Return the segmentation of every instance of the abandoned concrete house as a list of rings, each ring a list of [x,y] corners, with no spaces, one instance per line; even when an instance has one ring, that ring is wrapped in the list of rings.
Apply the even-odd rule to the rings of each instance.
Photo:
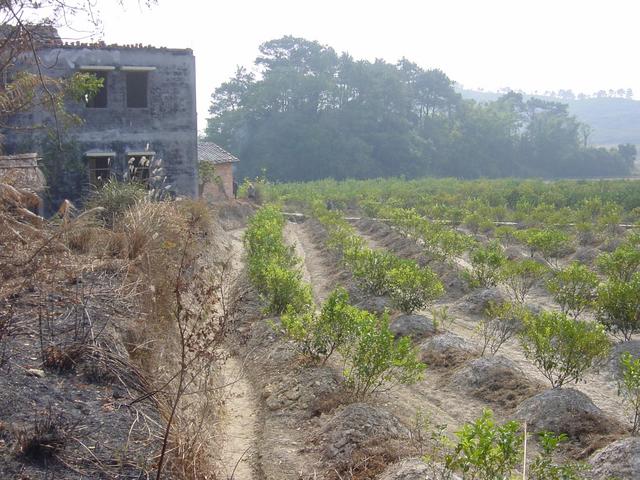
[[[44,74],[56,78],[69,76],[76,72],[90,72],[103,80],[103,86],[96,95],[81,102],[69,102],[65,110],[81,118],[83,123],[65,130],[64,134],[77,145],[82,154],[87,186],[98,186],[111,177],[123,177],[128,171],[144,182],[149,176],[149,166],[161,159],[167,188],[177,195],[196,196],[198,190],[197,167],[197,135],[195,59],[191,49],[174,49],[138,46],[120,46],[99,44],[63,44],[58,40],[39,48],[39,62]],[[40,125],[51,126],[54,121],[51,114],[43,109],[38,109],[14,116],[11,120],[12,130],[4,132],[4,154],[15,154],[30,152],[42,152],[46,132],[42,129],[19,129],[26,126]]]
[[[222,200],[232,198],[234,194],[234,168],[239,159],[216,144],[211,142],[198,141],[198,162],[210,162],[214,167],[216,181],[203,184],[200,194],[205,198],[212,200]]]

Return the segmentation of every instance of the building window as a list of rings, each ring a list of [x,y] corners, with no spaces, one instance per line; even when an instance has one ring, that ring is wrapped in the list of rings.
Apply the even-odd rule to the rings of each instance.
[[[87,108],[106,108],[107,106],[108,76],[107,72],[101,71],[96,72],[90,72],[94,75],[99,79],[102,79],[102,85],[97,92],[93,95],[85,95],[85,103]]]
[[[93,156],[87,155],[88,161],[89,181],[91,185],[98,188],[105,184],[111,177],[111,170],[112,160],[114,155],[99,155]]]
[[[148,72],[144,71],[145,72],[126,72],[127,102],[127,108],[148,108]]]
[[[131,180],[137,181],[148,185],[150,176],[150,166],[154,156],[154,152],[146,152],[144,153],[127,154],[127,161],[129,176]]]

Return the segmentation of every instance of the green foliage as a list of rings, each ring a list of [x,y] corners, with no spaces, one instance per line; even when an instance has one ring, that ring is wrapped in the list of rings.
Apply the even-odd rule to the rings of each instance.
[[[629,406],[632,413],[632,434],[635,435],[640,432],[640,358],[635,358],[628,352],[624,352],[620,358],[621,376],[618,392]]]
[[[349,304],[349,294],[342,288],[337,288],[330,295],[324,303],[320,312],[310,309],[297,313],[293,308],[289,308],[281,318],[281,325],[286,335],[297,343],[300,351],[306,356],[312,359],[322,359],[323,365],[335,351],[346,345],[350,345],[356,341],[359,326],[362,322],[363,311]]]
[[[567,249],[570,243],[570,239],[569,235],[561,231],[552,229],[529,229],[516,232],[515,237],[529,247],[531,258],[536,253],[540,254],[550,266],[557,268],[559,259]]]
[[[465,424],[456,434],[458,441],[452,452],[445,457],[445,465],[447,469],[461,472],[464,479],[475,480],[496,480],[501,479],[508,480],[521,459],[522,454],[523,436],[519,431],[520,425],[515,421],[510,421],[500,425],[496,424],[491,410],[484,410],[482,416],[471,423]]]
[[[614,278],[599,287],[597,293],[597,298],[596,302],[598,319],[605,325],[606,329],[616,335],[620,336],[625,340],[630,340],[632,335],[640,331],[640,273],[636,273],[631,276],[630,281],[624,281]]]
[[[101,188],[94,191],[89,198],[86,205],[89,209],[98,207],[103,209],[96,214],[107,226],[112,226],[115,220],[124,214],[124,212],[147,195],[147,191],[144,186],[136,182],[122,182],[115,179],[109,179]]]
[[[384,386],[388,387],[398,384],[409,384],[414,383],[421,379],[426,366],[417,360],[418,350],[412,344],[410,338],[406,337],[396,340],[389,327],[389,318],[386,313],[379,317],[365,311],[360,312],[357,341],[353,344],[344,346],[341,352],[345,361],[344,377],[358,399],[374,392]]]
[[[502,266],[499,277],[501,283],[516,302],[523,304],[529,292],[544,276],[547,270],[544,266],[532,259],[527,259],[518,261],[508,261]]]
[[[465,276],[469,284],[473,287],[490,287],[494,286],[498,283],[500,271],[503,266],[507,261],[504,251],[500,244],[494,241],[485,246],[478,246],[471,254],[471,260],[472,270],[465,272]]]
[[[421,269],[414,261],[405,260],[389,270],[386,274],[386,279],[390,296],[394,306],[405,313],[410,314],[417,310],[424,308],[444,293],[444,288],[439,278],[433,271],[426,267]]]
[[[482,337],[483,341],[483,347],[481,353],[483,357],[487,349],[492,355],[496,354],[501,346],[507,341],[516,335],[522,330],[523,320],[527,313],[526,309],[520,305],[508,302],[498,304],[491,302],[485,312],[485,316],[478,325],[478,331]]]
[[[597,275],[584,265],[578,262],[572,262],[569,266],[555,273],[547,282],[547,287],[553,296],[554,300],[561,306],[562,312],[576,318],[587,308],[593,305],[598,281]]]
[[[640,248],[632,243],[628,242],[620,246],[611,253],[604,253],[597,257],[597,264],[600,271],[611,279],[626,282],[630,281],[632,276],[637,272],[640,267]]]
[[[293,312],[303,312],[308,310],[312,304],[312,296],[310,286],[301,281],[302,274],[299,269],[299,260],[293,253],[293,249],[285,245],[282,236],[282,232],[284,225],[284,219],[278,207],[274,205],[268,205],[258,210],[249,221],[244,237],[244,244],[247,255],[247,263],[250,280],[267,303],[266,312],[277,315],[286,311]]]
[[[386,251],[364,248],[356,250],[349,250],[345,260],[358,284],[364,291],[377,295],[383,295],[389,292],[390,287],[388,279],[389,272],[399,264],[398,258]]]
[[[198,161],[198,175],[200,191],[202,195],[202,191],[205,185],[213,183],[220,183],[220,177],[216,173],[215,166],[213,162],[203,161]]]
[[[553,455],[560,443],[568,440],[567,435],[563,434],[558,435],[552,432],[540,432],[539,437],[539,442],[542,449],[541,453],[535,458],[529,468],[529,478],[532,480],[580,480],[585,477],[581,474],[589,468],[585,465],[574,462],[569,462],[565,464],[558,464],[553,461]]]
[[[610,343],[605,332],[603,325],[593,322],[585,322],[571,319],[564,314],[557,312],[542,312],[536,315],[530,314],[524,318],[524,328],[520,335],[520,339],[524,354],[551,383],[552,388],[561,387],[564,383],[577,382],[582,380],[586,371],[596,363],[605,359],[610,349]]]

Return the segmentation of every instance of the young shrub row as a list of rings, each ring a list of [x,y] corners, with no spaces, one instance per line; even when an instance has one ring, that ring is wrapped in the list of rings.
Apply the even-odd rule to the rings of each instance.
[[[302,281],[302,274],[299,267],[300,259],[295,256],[292,247],[285,245],[282,234],[285,222],[278,207],[274,205],[263,206],[250,220],[244,238],[244,243],[250,280],[267,304],[266,312],[271,314],[278,315],[288,309],[297,312],[307,309],[312,303],[312,296],[310,286]]]
[[[402,259],[384,250],[375,250],[367,247],[362,239],[350,225],[335,211],[329,211],[321,205],[315,205],[313,212],[315,216],[328,231],[328,246],[341,254],[344,263],[350,270],[362,289],[369,293],[376,295],[389,295],[395,307],[408,314],[427,306],[444,293],[444,288],[440,280],[434,272],[426,267],[421,267],[413,260]]]

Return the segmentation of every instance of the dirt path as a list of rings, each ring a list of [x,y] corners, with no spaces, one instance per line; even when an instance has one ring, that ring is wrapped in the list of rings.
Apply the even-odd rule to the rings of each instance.
[[[628,422],[628,414],[617,393],[617,386],[614,380],[610,378],[607,372],[592,372],[586,375],[585,382],[570,386],[587,394],[597,406],[609,415],[624,423]],[[480,348],[482,339],[475,333],[478,321],[466,315],[456,307],[456,298],[448,302],[440,302],[437,306],[447,306],[455,317],[455,321],[447,330],[461,337],[470,344]],[[499,354],[509,358],[531,378],[545,385],[549,383],[540,372],[524,357],[520,344],[515,340],[510,340],[501,347]],[[559,308],[550,296],[541,289],[534,289],[527,300],[527,305],[544,309]],[[384,248],[373,236],[359,229],[359,233],[367,242],[371,248]],[[461,269],[469,266],[467,261],[459,258],[456,263]],[[429,312],[422,311],[417,313],[429,315]]]
[[[260,478],[256,475],[259,452],[256,443],[259,433],[260,421],[259,417],[260,407],[259,401],[246,375],[243,359],[234,356],[230,348],[224,350],[228,357],[222,368],[221,374],[223,385],[228,385],[225,389],[224,406],[224,413],[220,428],[224,437],[219,454],[221,466],[221,473],[225,479],[250,480]],[[228,253],[230,257],[229,274],[231,280],[237,276],[243,265],[243,251],[242,236],[245,229],[238,229],[229,232],[230,240]]]

